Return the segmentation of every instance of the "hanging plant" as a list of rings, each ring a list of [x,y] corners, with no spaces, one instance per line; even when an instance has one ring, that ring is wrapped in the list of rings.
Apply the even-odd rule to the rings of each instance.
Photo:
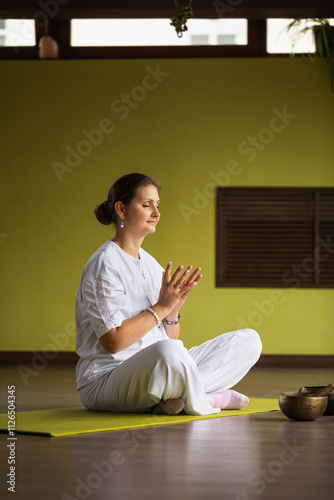
[[[175,17],[171,19],[171,25],[174,26],[178,37],[181,38],[184,32],[188,30],[186,24],[189,18],[193,17],[193,12],[191,6],[193,0],[188,0],[188,4],[185,6],[181,6],[177,0],[174,0],[175,5],[177,12]]]
[[[293,19],[286,28],[289,32],[292,28],[299,27],[300,31],[295,36],[294,44],[295,44],[299,36],[303,35],[308,32],[312,32],[315,44],[315,53],[307,53],[311,60],[312,60],[314,56],[322,59],[327,62],[329,72],[332,92],[334,92],[334,26],[330,24],[330,20],[325,18],[316,18],[312,19]],[[307,21],[306,26],[302,27],[305,21]]]

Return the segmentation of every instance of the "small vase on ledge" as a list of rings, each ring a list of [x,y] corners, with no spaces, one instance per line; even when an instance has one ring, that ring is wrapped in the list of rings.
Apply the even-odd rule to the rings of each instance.
[[[57,42],[51,37],[49,36],[42,36],[39,42],[39,58],[42,59],[58,59],[59,55],[59,50]]]

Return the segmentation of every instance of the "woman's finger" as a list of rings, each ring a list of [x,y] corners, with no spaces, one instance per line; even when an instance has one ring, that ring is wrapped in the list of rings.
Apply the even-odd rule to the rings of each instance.
[[[186,270],[185,270],[183,274],[179,279],[175,285],[175,286],[180,287],[181,287],[185,284],[191,270],[193,266],[189,265],[191,266],[188,266]]]
[[[198,281],[194,281],[189,285],[186,286],[186,285],[182,288],[182,292],[181,299],[183,301],[189,296],[190,292],[194,289],[200,279],[201,279],[202,275],[200,275],[200,277],[198,280]]]
[[[183,303],[189,295],[191,290],[187,290],[189,291],[183,293],[180,298],[180,301]]]
[[[177,281],[179,276],[183,269],[183,267],[181,264],[174,273],[169,282],[170,284],[170,285],[174,286],[176,282]],[[179,286],[178,284],[177,286]]]
[[[200,274],[195,278],[194,282],[197,284],[203,276],[204,275]]]
[[[203,276],[204,275],[200,274],[191,282],[193,283],[190,283],[189,288],[190,286],[190,290],[192,290],[194,286],[198,284],[198,283],[201,279]],[[187,287],[188,289],[188,286]]]
[[[186,283],[186,285],[188,285],[194,282],[195,281],[198,274],[201,270],[201,268],[199,267],[197,268],[196,268],[188,279]]]
[[[171,261],[167,263],[166,269],[164,273],[164,281],[165,283],[169,283],[170,279],[170,274],[172,266],[172,262]]]

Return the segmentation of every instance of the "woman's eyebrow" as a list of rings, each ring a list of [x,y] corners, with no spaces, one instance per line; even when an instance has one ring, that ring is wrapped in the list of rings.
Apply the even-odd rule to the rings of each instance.
[[[150,201],[154,202],[155,200],[148,198],[146,198],[141,201]],[[157,203],[160,203],[160,200],[156,200]]]

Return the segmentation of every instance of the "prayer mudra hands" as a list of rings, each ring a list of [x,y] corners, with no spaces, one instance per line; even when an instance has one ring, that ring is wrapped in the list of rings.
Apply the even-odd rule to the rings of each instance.
[[[184,303],[190,293],[203,276],[199,273],[201,268],[197,268],[191,273],[193,266],[189,266],[183,271],[183,266],[179,266],[171,277],[172,262],[169,262],[163,274],[162,280],[162,284],[159,295],[158,304],[165,308],[169,312],[173,310],[178,310]]]

